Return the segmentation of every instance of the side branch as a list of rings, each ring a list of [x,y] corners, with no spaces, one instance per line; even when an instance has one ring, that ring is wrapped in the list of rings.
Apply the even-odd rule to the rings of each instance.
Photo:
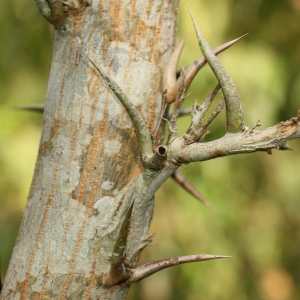
[[[171,151],[178,154],[177,160],[183,163],[188,163],[198,161],[203,161],[225,156],[237,154],[244,154],[259,151],[265,151],[270,154],[272,149],[285,150],[289,150],[290,148],[287,144],[288,140],[296,139],[300,138],[300,111],[299,109],[298,116],[287,121],[281,122],[262,131],[254,130],[236,134],[227,134],[223,137],[217,140],[205,143],[196,143],[189,145],[184,148],[180,149],[181,145],[174,143],[175,150],[170,144]]]

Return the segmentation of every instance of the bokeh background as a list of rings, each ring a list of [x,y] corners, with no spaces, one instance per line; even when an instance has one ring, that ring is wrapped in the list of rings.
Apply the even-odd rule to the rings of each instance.
[[[184,166],[180,170],[219,212],[215,215],[180,188],[170,178],[157,194],[154,220],[150,232],[156,233],[152,243],[143,253],[141,263],[168,257],[201,253],[232,255],[232,259],[227,259],[181,265],[160,272],[132,286],[127,299],[160,300],[175,299],[202,300],[295,300],[300,298],[300,140],[288,143],[295,151],[273,151],[273,155],[263,153],[235,156]],[[248,36],[220,56],[221,61],[235,82],[241,97],[248,126],[261,119],[262,129],[295,116],[300,105],[300,0],[279,1],[267,0],[193,0],[188,1],[199,27],[213,48],[248,32]],[[42,116],[36,113],[13,110],[13,106],[44,102],[51,55],[52,29],[39,13],[32,0],[1,1],[0,8],[0,250],[2,279],[5,274],[16,237],[32,176],[42,127]],[[187,40],[179,66],[187,66],[201,55],[188,13],[186,1],[181,1],[180,8],[178,42],[185,36]],[[217,82],[206,65],[190,88],[191,93],[184,106],[190,106],[196,98],[199,102],[211,92]],[[211,127],[210,140],[225,134],[225,113],[223,112]],[[189,116],[180,119],[180,132],[184,132],[190,121]]]

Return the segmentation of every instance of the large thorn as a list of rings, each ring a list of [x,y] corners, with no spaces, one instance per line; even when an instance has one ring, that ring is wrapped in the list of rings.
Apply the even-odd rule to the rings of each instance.
[[[186,74],[185,88],[187,91],[194,78],[200,70],[207,62],[206,57],[202,56],[196,60],[185,70]],[[223,44],[213,49],[214,54],[217,55],[229,48],[234,44],[245,36],[248,34],[246,34],[238,38]],[[179,85],[179,80],[177,80],[175,84],[170,88],[168,89],[167,94],[167,99],[168,103],[173,103],[175,100],[178,91]]]
[[[232,80],[224,68],[221,64],[198,28],[196,24],[192,14],[190,8],[189,9],[192,20],[196,33],[199,45],[210,66],[219,82],[221,86],[224,97],[226,107],[227,123],[227,129],[228,133],[235,133],[244,131],[245,127],[244,122],[244,118],[241,104],[239,96],[236,88]]]
[[[130,274],[129,271],[125,265],[125,261],[126,257],[125,257],[128,232],[129,232],[129,227],[134,201],[130,207],[126,215],[121,227],[112,253],[110,270],[104,275],[104,285],[111,286],[123,281],[128,278]]]
[[[172,177],[181,187],[198,200],[205,206],[214,213],[217,213],[217,210],[200,194],[192,185],[179,171],[175,171],[172,175]]]
[[[131,284],[131,283],[139,281],[153,274],[166,268],[177,265],[186,263],[203,261],[216,259],[223,258],[230,258],[231,256],[210,255],[206,254],[196,254],[198,255],[194,255],[182,256],[155,261],[138,267],[130,271],[133,273],[130,276],[126,281],[124,284]]]
[[[171,89],[175,84],[176,82],[176,74],[177,66],[183,47],[184,47],[185,39],[183,39],[180,43],[175,49],[170,58],[165,69],[163,77],[163,91]]]
[[[153,160],[151,159],[153,155],[152,146],[152,141],[151,136],[146,124],[137,108],[134,105],[123,92],[121,88],[101,69],[87,56],[87,57],[92,64],[97,70],[100,74],[104,80],[122,104],[130,117],[135,129],[136,129],[136,133],[139,143],[142,160],[145,166],[149,168],[154,168],[153,164]],[[151,161],[151,166],[147,166],[147,162]],[[155,167],[158,169],[162,167],[161,165]]]

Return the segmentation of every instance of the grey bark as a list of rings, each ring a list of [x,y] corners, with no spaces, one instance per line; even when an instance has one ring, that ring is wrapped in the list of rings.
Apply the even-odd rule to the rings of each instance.
[[[153,211],[154,194],[161,185],[180,165],[230,155],[263,151],[270,153],[272,149],[288,150],[287,140],[300,138],[300,115],[261,131],[256,130],[260,122],[247,127],[244,123],[244,116],[238,93],[232,80],[218,60],[193,19],[199,45],[205,57],[196,61],[196,66],[207,61],[219,82],[214,92],[201,105],[194,103],[190,127],[182,137],[177,137],[177,119],[189,84],[196,73],[182,69],[180,77],[176,83],[176,65],[183,45],[171,55],[175,40],[178,2],[169,0],[111,1],[103,0],[85,1],[37,0],[40,9],[47,20],[55,25],[53,54],[44,116],[45,120],[35,172],[21,226],[0,299],[125,299],[130,284],[164,268],[178,264],[220,258],[225,256],[196,255],[160,260],[136,268],[140,254],[151,238],[148,233]],[[208,133],[207,128],[224,107],[225,102],[228,133],[218,140],[203,142]],[[169,121],[169,139],[165,145],[156,146],[161,136],[161,117],[168,104],[174,102],[174,109]],[[203,118],[220,88],[224,98],[205,123]],[[163,81],[163,70],[166,65],[165,76]]]
[[[35,172],[22,222],[1,295],[1,299],[125,299],[129,285],[108,287],[103,286],[103,276],[109,269],[115,243],[125,215],[133,202],[133,206],[126,250],[126,265],[136,267],[141,251],[149,241],[148,230],[153,212],[153,197],[158,185],[153,188],[151,174],[146,172],[140,158],[136,135],[128,114],[87,59],[87,55],[119,84],[142,114],[150,131],[155,127],[161,105],[162,77],[164,68],[175,44],[177,21],[178,1],[151,0],[121,1],[95,0],[88,3],[81,1],[63,1],[70,13],[66,23],[54,30],[53,50],[44,117],[44,122]],[[47,11],[49,1],[41,1],[40,7]]]

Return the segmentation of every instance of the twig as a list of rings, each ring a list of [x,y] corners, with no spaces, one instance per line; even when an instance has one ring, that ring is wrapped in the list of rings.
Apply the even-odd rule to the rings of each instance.
[[[212,103],[220,88],[220,85],[218,84],[211,95],[208,96],[204,101],[202,105],[195,103],[192,113],[192,118],[191,123],[188,129],[184,135],[183,138],[185,141],[185,145],[192,144],[190,143],[196,142],[201,138],[207,126],[203,126],[202,122],[205,115]]]

